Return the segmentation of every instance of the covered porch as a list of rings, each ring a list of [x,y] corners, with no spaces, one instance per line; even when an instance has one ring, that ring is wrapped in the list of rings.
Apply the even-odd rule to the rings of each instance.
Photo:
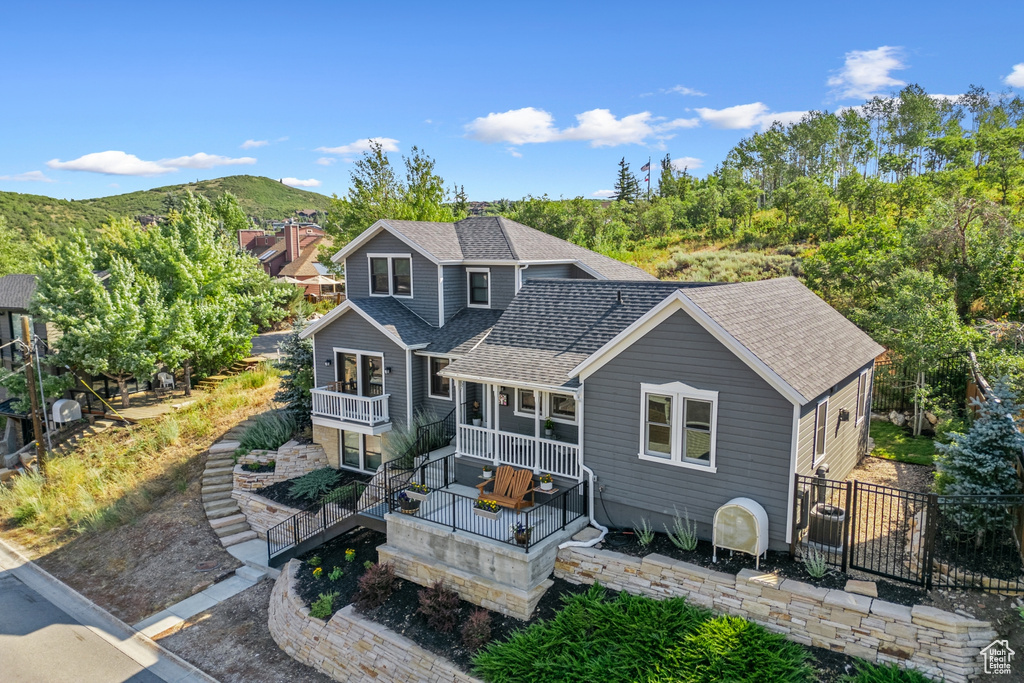
[[[556,476],[582,481],[579,438],[582,415],[582,400],[575,389],[554,389],[483,382],[474,382],[453,378],[457,407],[456,456],[480,460],[480,465],[508,465],[531,470],[536,474],[549,473]]]

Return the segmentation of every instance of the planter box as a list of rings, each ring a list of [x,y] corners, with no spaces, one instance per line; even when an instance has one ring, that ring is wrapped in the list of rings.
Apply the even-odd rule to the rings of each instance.
[[[426,500],[429,493],[422,493],[407,489],[405,492],[409,499],[422,502]]]
[[[484,517],[491,520],[497,520],[500,513],[500,511],[492,512],[474,507],[473,511],[477,516]]]
[[[553,482],[541,482],[540,485],[540,489],[544,491],[551,491],[553,488]]]

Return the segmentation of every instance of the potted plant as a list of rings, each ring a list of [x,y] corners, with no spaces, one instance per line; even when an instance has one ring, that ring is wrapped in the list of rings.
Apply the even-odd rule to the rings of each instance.
[[[492,477],[493,472],[491,466],[485,465],[482,469],[482,475],[484,479],[488,479]]]
[[[549,473],[545,473],[540,476],[540,487],[542,491],[548,491],[552,490],[553,486],[553,476]]]
[[[554,423],[552,419],[549,417],[545,419],[544,427],[544,431],[545,437],[550,439],[553,435]]]
[[[478,516],[493,520],[497,520],[499,513],[499,504],[495,501],[482,498],[475,501],[473,509],[474,514]]]
[[[529,543],[533,527],[528,527],[521,521],[517,521],[510,525],[510,531],[518,545],[525,546]]]
[[[472,405],[472,412],[471,417],[473,426],[481,426],[482,422],[482,414],[481,414],[479,401],[474,401]]]
[[[400,507],[400,511],[404,514],[412,515],[417,513],[420,507],[422,501],[413,499],[408,495],[406,491],[402,491],[397,496]]]
[[[418,501],[425,501],[430,490],[425,484],[416,483],[412,483],[405,492],[410,499]]]

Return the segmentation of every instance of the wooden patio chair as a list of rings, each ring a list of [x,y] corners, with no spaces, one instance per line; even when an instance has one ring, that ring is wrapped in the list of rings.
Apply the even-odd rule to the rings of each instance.
[[[512,466],[498,466],[493,479],[476,485],[480,492],[479,497],[495,501],[498,505],[515,510],[519,510],[534,505],[533,480],[533,475],[531,471],[525,469],[515,470]],[[491,492],[485,491],[486,486],[493,483],[493,487]],[[526,493],[530,493],[530,501],[526,500]]]

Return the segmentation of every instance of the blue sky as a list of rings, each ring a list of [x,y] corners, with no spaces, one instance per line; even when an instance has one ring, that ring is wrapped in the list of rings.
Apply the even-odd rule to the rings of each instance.
[[[780,3],[667,3],[299,3],[7,3],[0,26],[4,57],[0,72],[0,189],[70,198],[87,198],[239,173],[276,177],[326,194],[347,192],[351,163],[370,138],[383,139],[387,148],[405,154],[416,144],[436,159],[438,172],[450,183],[462,184],[473,201],[526,195],[591,196],[611,188],[620,156],[634,168],[667,152],[700,175],[712,170],[734,143],[778,118],[789,121],[804,111],[857,104],[872,93],[885,94],[905,83],[919,83],[931,93],[959,94],[972,84],[1024,93],[1024,3],[974,4],[943,2]]]

